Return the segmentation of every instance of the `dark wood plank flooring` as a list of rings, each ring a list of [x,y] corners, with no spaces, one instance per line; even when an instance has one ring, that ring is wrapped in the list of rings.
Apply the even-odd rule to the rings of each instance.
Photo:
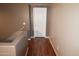
[[[34,38],[30,40],[28,45],[29,49],[27,55],[28,56],[55,56],[55,54],[53,49],[49,41],[49,39],[45,38]]]

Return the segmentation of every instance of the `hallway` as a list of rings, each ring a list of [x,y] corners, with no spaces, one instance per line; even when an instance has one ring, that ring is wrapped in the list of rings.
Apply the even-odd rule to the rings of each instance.
[[[27,55],[30,56],[55,56],[55,54],[53,49],[49,41],[49,39],[45,38],[41,37],[43,38],[35,37],[37,38],[32,38],[29,42],[29,46],[28,44],[29,48]]]

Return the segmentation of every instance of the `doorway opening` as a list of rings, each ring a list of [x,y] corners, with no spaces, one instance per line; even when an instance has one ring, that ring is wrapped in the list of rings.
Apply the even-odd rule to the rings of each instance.
[[[47,15],[47,8],[45,7],[34,7],[33,10],[33,27],[34,33],[34,37],[46,37],[46,27]]]

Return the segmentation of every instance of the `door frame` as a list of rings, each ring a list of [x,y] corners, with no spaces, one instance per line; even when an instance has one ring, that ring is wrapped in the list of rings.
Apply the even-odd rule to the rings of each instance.
[[[33,22],[33,8],[47,8],[47,14],[48,14],[48,5],[31,4],[31,24],[32,26],[31,27],[32,27],[31,29],[32,29],[32,33],[33,35],[31,37],[34,37],[34,24],[33,23],[35,23]],[[47,20],[46,20],[46,32],[47,32]],[[45,18],[48,19],[48,17]],[[47,16],[48,16],[48,15]],[[46,34],[47,35],[47,34]],[[47,37],[47,36],[46,37]]]

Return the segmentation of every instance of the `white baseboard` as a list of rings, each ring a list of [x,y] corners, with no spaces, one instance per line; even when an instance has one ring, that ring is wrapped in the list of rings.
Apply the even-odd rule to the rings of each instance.
[[[48,36],[44,37],[49,39],[49,37]]]
[[[25,56],[27,56],[27,55],[29,48],[27,48]]]
[[[48,37],[53,49],[54,49],[54,51],[56,55],[56,56],[60,56],[59,55],[56,50],[52,42],[50,37]]]
[[[30,40],[31,40],[31,38],[27,39]]]
[[[35,36],[31,36],[30,38],[35,38]],[[45,38],[48,38],[48,36],[45,36]]]
[[[29,38],[27,39],[30,40],[31,40],[31,39],[36,37],[32,36]]]
[[[29,37],[32,38],[36,38],[33,36]]]

